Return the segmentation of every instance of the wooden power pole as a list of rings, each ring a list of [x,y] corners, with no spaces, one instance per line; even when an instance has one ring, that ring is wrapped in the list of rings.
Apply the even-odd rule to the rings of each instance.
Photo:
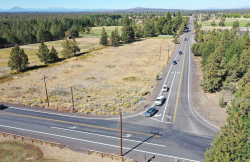
[[[74,114],[74,104],[73,95],[72,88],[71,86],[71,91],[72,99],[73,111]]]
[[[47,98],[48,107],[49,109],[49,99],[47,91],[46,82],[48,81],[44,80],[48,77],[45,77],[45,74],[43,78],[42,78],[44,81],[46,94]]]
[[[159,60],[160,62],[161,52],[161,45],[160,48]]]
[[[121,151],[120,155],[123,156],[123,152],[122,143],[122,111],[120,111],[120,142],[121,150],[119,151]]]
[[[168,49],[168,59],[167,63],[169,63],[169,46]]]

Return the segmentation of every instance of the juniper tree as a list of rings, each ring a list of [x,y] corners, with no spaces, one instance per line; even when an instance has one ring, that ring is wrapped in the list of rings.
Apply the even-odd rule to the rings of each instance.
[[[220,161],[227,162],[233,161],[240,162],[245,162],[249,161],[250,157],[250,139],[249,141],[250,133],[250,115],[246,116],[242,114],[239,112],[233,112],[232,114],[227,117],[226,124],[222,127],[221,128],[221,133],[217,133],[217,135],[213,141],[213,144],[211,148],[206,151],[205,156],[204,162],[222,162]]]
[[[48,62],[51,63],[52,62],[56,62],[59,58],[58,57],[58,53],[54,47],[52,45],[52,47],[49,53],[49,58]]]
[[[108,37],[104,27],[103,27],[102,31],[102,35],[100,39],[99,44],[103,45],[104,46],[108,44]]]
[[[21,71],[28,67],[29,62],[28,61],[28,57],[25,53],[23,49],[22,49],[17,45],[15,45],[11,50],[9,59],[8,63],[8,67],[10,67],[12,71],[13,70]]]
[[[41,42],[39,46],[38,53],[35,54],[38,56],[38,57],[40,61],[40,62],[44,62],[46,65],[49,61],[49,49],[48,49],[46,44],[43,42]]]
[[[72,52],[75,56],[76,52],[80,52],[79,44],[75,39],[75,37],[73,37],[71,42],[70,43],[71,52]]]

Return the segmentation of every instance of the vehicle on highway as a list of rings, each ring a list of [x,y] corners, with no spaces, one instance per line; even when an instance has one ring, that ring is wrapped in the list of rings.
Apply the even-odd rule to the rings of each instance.
[[[185,41],[187,41],[187,38],[185,38]]]
[[[179,51],[178,54],[181,55],[182,53],[182,51]]]
[[[177,61],[174,60],[173,63],[175,66],[177,63]]]
[[[145,116],[148,117],[150,117],[154,115],[157,111],[155,107],[153,107],[149,108],[145,113]]]
[[[164,85],[162,89],[162,92],[167,92],[169,89],[170,88],[166,85]]]
[[[2,104],[0,104],[0,110],[4,109],[6,107]]]
[[[164,96],[161,96],[157,97],[157,98],[155,102],[155,105],[160,106],[163,104],[164,100]]]

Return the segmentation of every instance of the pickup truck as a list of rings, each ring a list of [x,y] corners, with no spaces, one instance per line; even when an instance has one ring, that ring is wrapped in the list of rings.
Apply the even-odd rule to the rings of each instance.
[[[163,97],[165,96],[161,96],[157,97],[157,98],[155,102],[155,105],[160,106],[163,104],[165,98]]]

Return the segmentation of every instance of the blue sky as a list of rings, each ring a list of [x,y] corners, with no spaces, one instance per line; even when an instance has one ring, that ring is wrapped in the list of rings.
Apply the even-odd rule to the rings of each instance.
[[[0,9],[8,9],[17,6],[23,8],[47,8],[55,6],[66,8],[70,8],[91,9],[96,9],[100,8],[104,9],[127,9],[137,7],[159,8],[172,9],[205,9],[214,7],[219,8],[235,8],[245,6],[250,6],[250,0],[0,0]]]

